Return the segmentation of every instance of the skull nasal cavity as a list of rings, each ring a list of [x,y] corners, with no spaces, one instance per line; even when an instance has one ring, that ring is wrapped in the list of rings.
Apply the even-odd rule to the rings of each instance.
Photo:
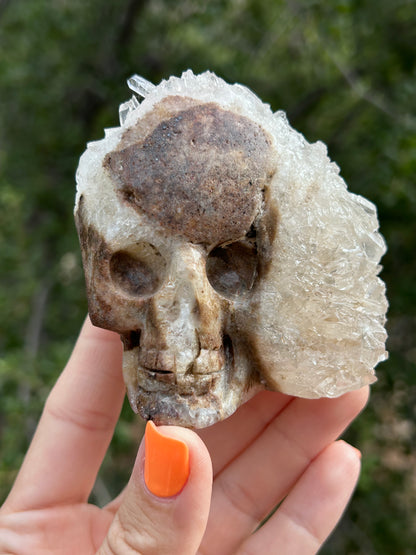
[[[161,122],[143,141],[124,147],[108,155],[105,164],[110,170],[125,201],[132,204],[138,211],[143,212],[170,232],[182,235],[192,242],[212,244],[235,239],[244,235],[257,215],[262,201],[262,190],[270,173],[268,162],[270,158],[271,142],[265,131],[258,125],[247,118],[222,109],[214,103],[207,103],[179,112],[174,116]]]

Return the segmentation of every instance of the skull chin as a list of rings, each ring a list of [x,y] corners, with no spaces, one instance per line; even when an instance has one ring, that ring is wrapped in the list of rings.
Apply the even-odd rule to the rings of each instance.
[[[169,363],[172,359],[169,352],[143,352],[139,346],[124,353],[123,370],[129,400],[133,410],[147,420],[152,420],[159,424],[166,423],[195,428],[207,427],[231,415],[244,400],[250,396],[249,391],[247,364],[235,364],[231,340],[227,337],[220,350],[202,350],[185,372],[177,373]]]

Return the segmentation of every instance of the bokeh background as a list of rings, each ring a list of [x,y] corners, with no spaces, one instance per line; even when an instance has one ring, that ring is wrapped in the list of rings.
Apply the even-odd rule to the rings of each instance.
[[[416,230],[416,4],[414,0],[211,0],[12,0],[0,0],[0,494],[5,499],[36,425],[45,398],[68,357],[87,309],[79,248],[72,215],[75,168],[87,141],[103,137],[103,128],[118,125],[118,104],[130,97],[125,78],[137,72],[155,83],[190,67],[197,73],[209,68],[229,82],[245,83],[275,110],[285,109],[292,125],[306,136],[308,141],[324,140],[352,191],[364,195],[378,205],[382,232],[389,246],[382,277],[387,283],[390,306],[388,325],[390,360],[378,367],[379,381],[373,387],[369,407],[345,436],[363,451],[363,471],[359,486],[345,517],[323,550],[325,554],[408,555],[416,553],[416,435],[415,412],[416,390],[416,266],[414,257]],[[103,504],[125,484],[143,426],[126,405],[91,499]]]

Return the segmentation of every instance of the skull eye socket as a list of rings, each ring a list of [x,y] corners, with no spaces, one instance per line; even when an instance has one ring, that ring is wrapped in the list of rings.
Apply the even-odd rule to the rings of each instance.
[[[113,283],[121,290],[131,296],[148,296],[154,294],[162,284],[166,268],[166,262],[157,249],[151,244],[145,242],[141,242],[129,246],[127,249],[114,253],[111,258],[110,263],[110,272]]]
[[[243,294],[252,289],[257,275],[258,261],[256,243],[249,239],[243,241],[239,241],[214,248],[208,256],[206,266],[207,276],[212,286],[217,292],[226,297],[232,297]]]

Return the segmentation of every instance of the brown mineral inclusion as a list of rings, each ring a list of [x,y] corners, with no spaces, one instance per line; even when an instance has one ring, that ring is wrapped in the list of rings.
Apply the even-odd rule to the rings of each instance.
[[[271,145],[270,139],[261,127],[247,118],[223,109],[212,102],[177,112],[174,116],[162,121],[140,142],[121,147],[106,156],[104,164],[110,168],[113,177],[126,201],[170,232],[181,235],[195,243],[216,244],[241,237],[249,228],[258,213],[262,200],[262,189],[272,173],[268,163]]]

